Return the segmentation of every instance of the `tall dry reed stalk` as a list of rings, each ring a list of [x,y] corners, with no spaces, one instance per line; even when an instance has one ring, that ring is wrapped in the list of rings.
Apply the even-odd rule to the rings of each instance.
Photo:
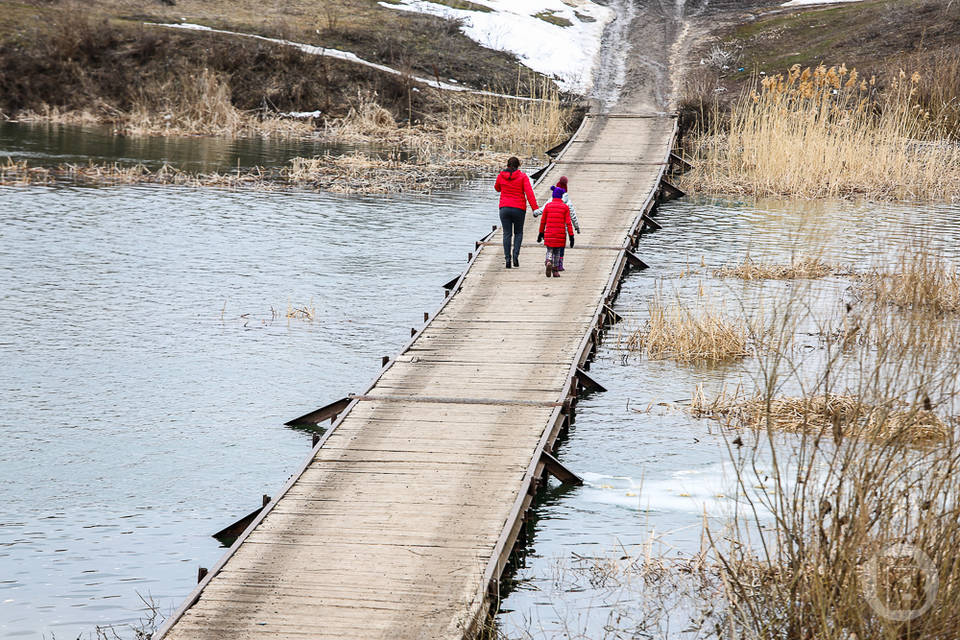
[[[885,94],[878,96],[874,78],[866,80],[844,66],[801,69],[798,64],[787,75],[764,78],[757,90],[735,102],[727,125],[716,124],[693,142],[693,156],[699,164],[683,181],[687,189],[765,196],[794,196],[808,198],[843,197],[864,197],[887,200],[948,199],[960,197],[960,145],[932,138],[931,113],[916,102],[920,74],[909,77],[903,73]]]
[[[732,318],[722,309],[717,309],[701,295],[695,303],[664,302],[662,295],[657,293],[648,305],[649,318],[643,326],[625,335],[618,336],[618,349],[628,352],[645,352],[651,360],[670,359],[685,363],[717,363],[735,361],[749,355],[747,350],[750,327],[748,322]]]
[[[948,262],[939,254],[931,253],[923,245],[902,250],[893,269],[887,270],[874,270],[860,277],[857,283],[857,292],[862,296],[880,304],[888,304],[907,309],[928,309],[937,313],[951,313],[960,312],[960,271],[957,266]]]
[[[953,638],[960,623],[960,451],[955,422],[960,381],[960,352],[924,335],[933,323],[921,323],[910,340],[877,342],[851,350],[829,339],[818,358],[808,355],[799,363],[791,351],[773,350],[760,356],[755,390],[743,415],[757,430],[755,437],[745,433],[729,446],[738,488],[737,508],[725,526],[707,525],[713,551],[722,569],[726,612],[724,637],[752,639],[815,638],[819,640],[881,639],[885,640]],[[797,327],[808,306],[802,293],[776,306],[780,327]],[[903,434],[922,425],[936,424],[941,439],[931,446],[921,446]],[[802,427],[798,436],[786,440],[779,431],[785,421]],[[911,323],[917,318],[888,306],[884,312]],[[877,313],[867,304],[857,321],[868,322]],[[798,388],[799,395],[783,398],[785,387]],[[865,423],[870,423],[870,438],[860,437]],[[937,314],[926,307],[916,313]]]
[[[555,86],[547,81],[530,84],[530,90],[514,99],[470,94],[444,95],[444,107],[428,117],[421,126],[400,126],[391,113],[380,105],[375,94],[358,94],[357,103],[345,117],[325,121],[323,135],[330,140],[384,143],[402,147],[425,159],[442,156],[448,158],[464,151],[482,150],[491,154],[506,154],[530,157],[538,155],[565,139],[574,120],[575,110],[569,105],[564,104]]]

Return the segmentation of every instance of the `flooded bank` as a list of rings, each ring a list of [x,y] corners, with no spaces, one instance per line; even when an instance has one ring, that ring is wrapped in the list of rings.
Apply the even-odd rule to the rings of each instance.
[[[700,612],[689,608],[694,599],[651,599],[640,572],[603,579],[611,564],[643,566],[647,548],[661,561],[691,557],[707,545],[702,533],[705,517],[717,531],[735,511],[738,491],[729,445],[735,435],[713,420],[692,418],[687,409],[699,384],[708,396],[742,385],[748,389],[759,383],[758,359],[712,366],[681,364],[625,352],[617,347],[617,336],[644,325],[650,300],[659,290],[665,299],[691,303],[703,296],[732,315],[752,314],[796,296],[819,318],[831,318],[851,298],[852,278],[832,275],[818,280],[750,281],[716,278],[714,270],[750,257],[759,262],[788,263],[798,255],[811,255],[861,271],[895,265],[899,249],[923,240],[928,248],[957,263],[960,258],[958,205],[901,205],[837,202],[746,201],[688,198],[664,205],[658,219],[665,229],[643,237],[638,252],[650,269],[627,276],[615,308],[625,321],[610,331],[589,373],[609,391],[582,398],[569,437],[560,447],[560,460],[585,479],[585,487],[566,489],[554,483],[535,507],[531,543],[496,621],[507,638],[604,637],[702,637],[689,629]],[[795,359],[809,362],[824,358],[821,337],[799,332]],[[775,438],[787,452],[799,442],[796,435],[782,434]],[[789,380],[783,391],[788,394],[799,391],[797,380]],[[651,577],[673,591],[669,578]]]
[[[96,625],[134,623],[140,616],[142,594],[168,613],[193,588],[197,566],[211,566],[223,551],[209,535],[260,505],[260,495],[276,491],[307,454],[311,436],[280,426],[289,418],[362,388],[375,373],[382,355],[393,353],[443,297],[440,285],[461,271],[474,242],[496,222],[494,194],[481,180],[458,192],[428,196],[351,197],[297,193],[250,193],[176,187],[0,188],[4,251],[0,259],[0,288],[9,329],[0,347],[3,398],[0,474],[10,496],[0,524],[0,638],[89,634]],[[572,592],[557,569],[657,540],[687,554],[700,548],[703,516],[722,521],[734,495],[724,434],[713,422],[691,419],[684,411],[698,383],[711,390],[750,376],[753,362],[707,367],[648,360],[616,349],[616,334],[642,324],[653,291],[690,301],[703,289],[730,309],[776,299],[800,283],[718,280],[712,270],[750,256],[784,261],[801,252],[861,268],[890,264],[899,246],[921,232],[950,258],[958,258],[957,207],[733,201],[688,199],[664,206],[659,219],[665,230],[644,237],[639,252],[651,269],[628,276],[616,306],[625,323],[611,331],[590,372],[609,392],[584,398],[560,458],[588,481],[583,489],[551,489],[538,503],[534,536],[498,623],[509,637],[554,637],[570,629],[600,638],[616,605],[605,586],[586,581]],[[811,285],[812,296],[828,311],[850,286],[849,278],[830,276]],[[285,316],[292,307],[309,308],[311,318]],[[589,259],[574,249],[568,260]]]

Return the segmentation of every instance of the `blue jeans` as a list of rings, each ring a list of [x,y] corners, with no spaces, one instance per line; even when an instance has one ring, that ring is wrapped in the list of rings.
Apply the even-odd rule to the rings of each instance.
[[[513,261],[518,261],[523,235],[523,228],[525,217],[525,210],[513,207],[501,207],[499,210],[499,215],[502,227],[503,237],[503,244],[505,259],[509,261],[512,257]]]

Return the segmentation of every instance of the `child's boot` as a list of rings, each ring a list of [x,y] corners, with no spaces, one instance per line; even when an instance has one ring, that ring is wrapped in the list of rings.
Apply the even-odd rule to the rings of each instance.
[[[560,277],[559,271],[558,267],[554,266],[552,270],[552,276],[556,278],[556,277]]]
[[[546,277],[550,278],[553,272],[553,264],[551,260],[547,259],[545,262],[545,269]]]
[[[563,262],[563,256],[560,256],[557,260],[557,271],[564,271]]]

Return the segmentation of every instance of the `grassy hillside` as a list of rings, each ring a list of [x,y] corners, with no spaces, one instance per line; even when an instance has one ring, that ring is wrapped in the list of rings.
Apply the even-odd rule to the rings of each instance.
[[[544,81],[528,70],[521,73],[514,56],[481,47],[462,34],[454,21],[385,8],[373,0],[288,0],[282,3],[211,0],[107,0],[83,5],[69,2],[34,0],[4,3],[0,15],[0,112],[9,117],[24,111],[67,110],[109,120],[114,114],[188,112],[180,120],[211,121],[210,133],[229,130],[229,106],[248,112],[322,110],[327,117],[341,116],[371,99],[390,110],[395,118],[418,120],[444,107],[445,101],[434,92],[415,90],[410,80],[347,62],[303,54],[288,47],[223,35],[168,30],[145,23],[183,21],[350,51],[366,59],[425,77],[453,78],[475,88],[525,92]]]

